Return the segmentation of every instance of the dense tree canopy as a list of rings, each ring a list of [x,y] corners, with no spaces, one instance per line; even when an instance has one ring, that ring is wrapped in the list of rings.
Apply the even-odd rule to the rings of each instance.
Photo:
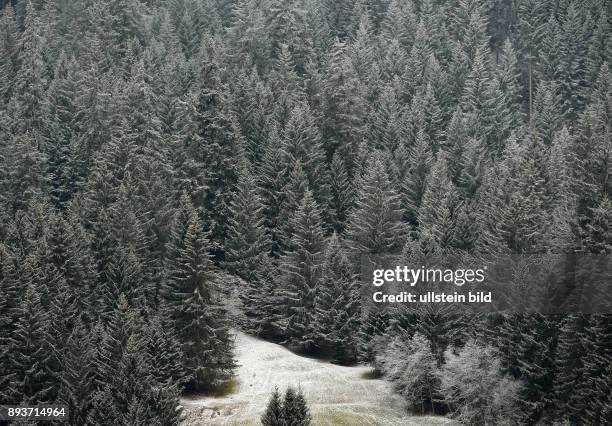
[[[612,2],[601,0],[234,0],[102,0],[0,0],[0,399],[7,403],[66,402],[75,423],[96,423],[97,413],[114,414],[113,423],[178,424],[178,396],[182,388],[211,389],[230,377],[234,369],[231,325],[348,363],[367,355],[359,351],[367,342],[383,370],[416,410],[436,410],[446,391],[450,408],[459,418],[483,424],[507,409],[484,415],[461,406],[477,385],[462,382],[462,364],[482,347],[491,356],[482,389],[489,390],[516,378],[524,385],[514,393],[522,422],[578,420],[595,425],[611,413],[612,324],[607,316],[558,318],[514,315],[460,320],[417,313],[409,317],[372,316],[362,309],[356,275],[363,255],[450,250],[479,255],[581,252],[612,255],[612,118]],[[391,349],[371,344],[372,335],[386,332]],[[413,365],[425,370],[419,376],[405,377],[400,368]],[[277,394],[266,418],[279,417],[280,398]],[[448,361],[449,378],[441,381],[435,371]]]

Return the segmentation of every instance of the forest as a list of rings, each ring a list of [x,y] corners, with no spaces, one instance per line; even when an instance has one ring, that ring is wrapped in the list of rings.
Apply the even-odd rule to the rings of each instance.
[[[612,252],[612,83],[612,2],[605,0],[18,0],[0,0],[0,404],[67,404],[72,425],[173,425],[181,423],[180,396],[186,392],[209,392],[232,378],[235,368],[233,330],[242,330],[305,354],[328,357],[341,364],[369,363],[404,398],[410,411],[449,416],[465,424],[612,424],[612,313],[547,315],[538,312],[467,315],[436,308],[401,313],[366,309],[359,275],[362,256],[394,254],[413,259],[448,253],[478,256],[583,253],[608,257]]]

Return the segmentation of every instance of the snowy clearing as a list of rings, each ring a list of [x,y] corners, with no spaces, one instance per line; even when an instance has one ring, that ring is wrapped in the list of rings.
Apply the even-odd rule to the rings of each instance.
[[[366,366],[346,367],[296,355],[285,348],[241,333],[236,333],[236,356],[240,365],[237,371],[238,388],[236,392],[224,397],[188,397],[181,399],[186,415],[185,425],[257,425],[275,384],[282,393],[288,385],[301,386],[308,401],[315,425],[429,425],[452,424],[451,420],[441,417],[406,416],[401,397],[393,393],[389,384],[383,380],[363,378],[372,370]]]

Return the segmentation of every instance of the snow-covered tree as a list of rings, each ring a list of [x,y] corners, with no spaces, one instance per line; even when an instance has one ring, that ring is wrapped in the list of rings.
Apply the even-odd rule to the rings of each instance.
[[[401,222],[402,214],[399,196],[392,185],[384,162],[380,155],[376,155],[372,160],[359,182],[359,188],[355,197],[355,206],[349,216],[349,224],[347,230],[347,238],[355,255],[393,253],[401,248],[405,234],[405,225]]]
[[[351,264],[337,235],[334,233],[328,242],[324,255],[325,260],[322,267],[321,278],[318,286],[315,303],[316,315],[316,344],[326,352],[333,354],[334,360],[340,363],[350,363],[356,361],[359,347],[358,334],[361,324],[361,303],[360,286]]]
[[[285,340],[290,344],[300,346],[307,350],[313,349],[315,342],[315,301],[320,278],[323,260],[324,241],[320,210],[311,192],[307,191],[297,210],[290,220],[294,233],[291,238],[289,249],[281,260],[282,285],[281,291],[284,315],[282,322],[284,330]]]

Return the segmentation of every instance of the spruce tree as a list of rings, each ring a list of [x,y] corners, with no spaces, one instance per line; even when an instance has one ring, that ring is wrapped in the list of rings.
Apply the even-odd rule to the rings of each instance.
[[[584,244],[589,251],[596,254],[603,254],[610,253],[612,249],[612,204],[607,197],[603,197],[598,206],[592,210],[592,217],[591,221],[587,226],[587,234],[585,237]]]
[[[310,191],[306,191],[299,207],[290,220],[294,233],[291,238],[289,249],[286,254],[281,260],[282,286],[282,294],[284,315],[283,324],[285,339],[287,343],[301,347],[308,351],[314,348],[315,340],[315,302],[321,271],[324,241],[320,210]]]
[[[308,105],[304,103],[298,105],[292,110],[282,136],[282,160],[284,164],[293,165],[298,161],[300,161],[307,179],[308,186],[312,191],[317,203],[325,210],[328,202],[329,194],[328,183],[329,179],[320,134]]]
[[[82,315],[87,315],[92,312],[92,298],[91,294],[95,286],[96,278],[94,259],[89,247],[90,240],[81,225],[71,213],[66,218],[58,215],[50,219],[47,238],[50,248],[51,260],[63,277],[70,292],[70,297],[78,306],[77,311]]]
[[[234,166],[241,163],[244,154],[243,142],[234,118],[230,113],[225,93],[213,89],[205,88],[198,95],[197,101],[198,133],[206,143],[201,147],[203,164],[206,175],[206,187],[204,203],[204,222],[211,233],[210,237],[213,242],[219,244],[219,252],[214,253],[219,256],[223,254],[221,248],[227,235],[227,218],[229,214],[229,206],[231,202],[231,190],[237,182],[238,172]]]
[[[336,233],[334,233],[327,243],[322,271],[315,302],[316,316],[316,344],[325,351],[333,354],[335,361],[341,363],[350,363],[356,361],[358,352],[359,344],[357,337],[361,326],[361,312],[360,287],[350,262]]]
[[[284,424],[294,426],[309,426],[311,423],[311,418],[309,408],[307,407],[305,399],[301,389],[297,391],[292,387],[288,387],[285,393],[283,401],[282,412]]]
[[[566,417],[571,421],[579,421],[581,409],[575,390],[577,385],[581,382],[583,373],[583,366],[584,348],[581,335],[585,332],[585,327],[587,324],[587,319],[581,315],[570,315],[563,323],[560,329],[558,345],[556,350],[557,354],[555,358],[556,368],[556,372],[554,388],[554,399],[557,410],[558,417]]]
[[[405,49],[409,48],[412,44],[414,37],[413,28],[416,28],[416,19],[415,6],[413,1],[409,1],[405,2],[396,0],[391,0],[384,18],[381,24],[382,35],[387,39],[397,38]]]
[[[14,80],[17,73],[18,63],[18,34],[17,23],[15,19],[14,9],[11,4],[7,4],[2,11],[0,15],[0,59],[0,82],[0,105],[4,105],[8,102],[12,95]]]
[[[45,97],[44,91],[47,83],[45,65],[43,56],[44,40],[41,34],[41,23],[37,13],[31,1],[27,0],[25,4],[25,13],[24,28],[19,41],[19,50],[18,59],[20,68],[15,77],[13,95],[9,108],[15,116],[17,130],[21,133],[28,132],[33,135],[40,134],[44,128],[43,122],[45,115],[43,109]]]
[[[270,254],[275,257],[279,256],[282,250],[281,211],[283,207],[284,197],[283,185],[285,184],[284,171],[284,167],[281,161],[281,156],[280,139],[276,126],[271,126],[264,150],[263,157],[257,171],[257,183],[261,192],[266,233],[271,243]]]
[[[610,343],[612,342],[612,321],[608,315],[600,314],[591,316],[591,323],[583,336],[582,341],[585,348],[585,355],[582,360],[584,366],[583,373],[583,378],[576,390],[577,400],[583,410],[580,417],[585,421],[595,423],[602,421],[602,415],[606,408],[610,391],[608,377],[605,376],[609,371],[609,366],[612,360],[612,352]]]
[[[427,176],[433,163],[433,159],[431,149],[423,130],[421,129],[417,132],[415,144],[410,148],[408,159],[409,169],[402,185],[402,189],[401,200],[404,211],[403,215],[404,219],[413,225],[416,225],[418,212],[421,205],[423,195],[425,191],[426,181]]]
[[[517,165],[521,169],[521,174],[514,177],[511,181],[515,187],[509,191],[508,205],[500,224],[507,246],[515,253],[540,253],[544,248],[546,239],[548,235],[548,227],[550,211],[549,199],[546,190],[546,178],[542,144],[537,138],[528,137],[525,141],[527,145],[519,155],[520,161]],[[507,157],[509,162],[511,157]]]
[[[193,389],[201,389],[217,385],[231,376],[235,367],[231,337],[227,323],[225,310],[219,302],[220,277],[210,258],[210,243],[199,219],[187,196],[183,195],[179,212],[175,220],[170,249],[171,255],[168,266],[168,276],[164,291],[167,312],[174,324],[174,330],[181,344],[184,366],[188,379],[188,386]]]
[[[399,197],[396,191],[392,186],[385,165],[380,155],[372,160],[361,179],[355,199],[355,205],[349,217],[349,224],[347,230],[347,238],[355,255],[391,253],[400,249],[403,244],[403,240],[405,233],[405,228],[401,221],[402,213]]]
[[[299,207],[306,193],[309,189],[309,182],[300,159],[289,165],[291,171],[287,181],[283,188],[283,201],[281,209],[279,213],[279,222],[280,243],[280,249],[284,251],[290,247],[290,241],[295,231],[292,223],[290,219],[295,213]]]
[[[269,244],[263,222],[263,207],[254,178],[245,165],[240,174],[234,198],[231,204],[232,217],[229,221],[228,237],[226,245],[226,258],[225,265],[228,270],[239,276],[248,283],[257,283],[263,256],[266,256],[269,251]]]
[[[67,340],[65,356],[63,360],[63,370],[61,376],[61,386],[59,395],[59,399],[69,406],[70,422],[76,424],[85,424],[88,413],[91,408],[91,402],[95,388],[94,383],[94,361],[95,349],[91,346],[92,340],[89,334],[90,332],[82,322],[78,321],[75,325],[70,335]]]
[[[12,392],[8,400],[16,404],[25,403],[31,404],[52,403],[55,399],[59,389],[56,376],[59,361],[55,356],[52,346],[49,325],[44,320],[45,311],[41,304],[40,291],[30,284],[27,288],[17,309],[18,320],[15,325],[14,334],[8,339],[8,359],[7,368]]]
[[[62,55],[59,59],[55,71],[53,80],[48,90],[45,108],[45,112],[49,117],[49,121],[46,126],[45,132],[49,142],[47,155],[49,180],[52,197],[56,206],[63,208],[82,183],[79,173],[78,152],[74,139],[77,134],[77,113],[76,100],[78,89],[78,63],[72,58]]]
[[[428,235],[440,247],[447,247],[451,245],[454,237],[457,220],[458,195],[453,185],[450,181],[446,164],[446,160],[443,156],[439,156],[437,161],[426,180],[426,186],[418,216],[419,228],[419,232],[423,235]]]
[[[265,411],[261,419],[262,425],[267,426],[285,426],[281,396],[278,390],[278,387],[275,387],[272,393]]]
[[[431,151],[435,154],[440,148],[442,140],[443,115],[438,101],[434,92],[432,83],[428,83],[426,86],[419,89],[412,101],[410,112],[411,117],[409,136],[414,145],[420,143],[419,138],[421,137],[420,132],[422,132],[428,143]]]
[[[566,118],[571,118],[575,117],[584,107],[586,88],[586,81],[587,65],[584,57],[586,49],[584,45],[585,36],[584,19],[581,9],[577,8],[576,4],[570,3],[565,12],[561,26],[561,30],[562,42],[560,48],[560,66],[558,78],[561,84],[562,112]]]
[[[263,283],[263,278],[265,273],[264,268],[269,266],[266,260],[269,254],[270,243],[264,227],[263,206],[253,177],[245,166],[240,175],[237,191],[231,205],[233,216],[229,221],[228,239],[226,245],[226,259],[224,266],[242,279],[245,287],[240,290],[240,297],[242,301],[245,313],[252,319],[259,316],[260,302]]]
[[[164,387],[175,388],[182,388],[185,381],[185,372],[183,368],[182,356],[180,344],[175,335],[171,323],[160,315],[156,315],[151,318],[147,324],[143,332],[147,347],[146,350],[150,358],[150,369],[157,382]]]
[[[0,176],[2,191],[0,197],[0,203],[9,213],[24,208],[30,200],[38,198],[45,189],[46,184],[43,173],[45,157],[39,148],[39,139],[34,138],[34,134],[26,133],[12,138],[9,144],[0,147],[3,151],[1,155],[6,166]]]
[[[354,200],[354,190],[349,179],[344,162],[338,153],[335,153],[330,164],[330,214],[333,228],[337,232],[341,232],[345,229],[349,211],[353,204]]]

